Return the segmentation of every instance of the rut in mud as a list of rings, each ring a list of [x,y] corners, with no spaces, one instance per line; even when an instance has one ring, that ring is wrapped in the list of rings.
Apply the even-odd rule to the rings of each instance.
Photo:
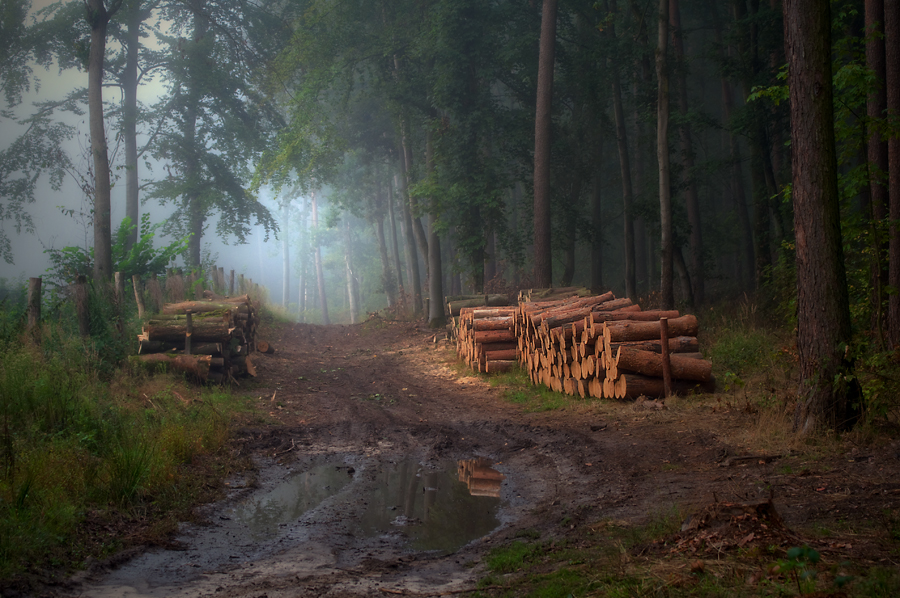
[[[436,595],[472,588],[483,571],[478,560],[492,547],[529,528],[546,535],[565,535],[570,528],[602,518],[637,522],[674,505],[702,505],[716,497],[731,500],[765,500],[779,483],[772,464],[754,464],[752,471],[720,467],[723,455],[736,453],[711,430],[693,422],[658,425],[635,407],[607,417],[585,404],[547,413],[525,413],[479,378],[458,376],[451,368],[453,355],[445,342],[432,343],[433,332],[410,324],[370,322],[359,327],[288,325],[271,336],[278,351],[257,359],[258,379],[237,391],[249,393],[271,422],[238,429],[233,449],[254,458],[259,470],[231,480],[228,500],[203,508],[207,525],[187,527],[177,541],[178,550],[151,549],[112,571],[95,570],[85,575],[72,593],[87,596],[221,596],[225,597],[364,596],[397,593]],[[789,526],[829,511],[854,506],[843,497],[813,504],[808,499],[823,476],[780,482],[798,498],[777,505]],[[473,497],[457,471],[472,466],[473,460],[496,471],[486,496]]]

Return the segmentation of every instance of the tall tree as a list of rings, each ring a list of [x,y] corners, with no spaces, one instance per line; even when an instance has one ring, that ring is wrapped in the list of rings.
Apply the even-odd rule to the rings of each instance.
[[[886,104],[888,119],[893,125],[894,132],[888,138],[888,186],[890,226],[889,231],[889,261],[888,284],[895,289],[900,288],[900,136],[896,132],[896,123],[900,115],[900,3],[885,0],[884,7],[885,68]],[[900,347],[900,293],[895,292],[889,295],[888,329],[890,345],[894,348]]]
[[[535,127],[534,166],[534,283],[538,288],[550,287],[552,283],[551,215],[550,207],[551,199],[550,179],[551,175],[551,155],[552,102],[557,20],[557,0],[544,0],[541,24]]]
[[[667,59],[669,32],[669,0],[659,0],[658,35],[656,53],[656,71],[658,87],[657,104],[657,149],[661,238],[661,257],[660,300],[664,308],[671,309],[674,305],[673,271],[674,267],[674,231],[672,215],[668,133],[669,109],[669,83]]]
[[[831,50],[831,15],[829,3],[816,0],[785,0],[785,52],[788,59],[791,124],[792,188],[796,243],[798,346],[800,358],[800,398],[795,415],[795,429],[805,432],[821,429],[844,429],[854,424],[853,391],[858,390],[847,355],[851,332],[849,302],[842,246],[833,114]]]
[[[88,95],[91,149],[94,173],[94,204],[93,208],[94,248],[94,279],[99,280],[108,280],[112,275],[111,205],[111,190],[110,167],[105,129],[103,99],[102,93],[108,22],[120,8],[123,0],[84,0],[87,21],[91,30],[88,66]]]

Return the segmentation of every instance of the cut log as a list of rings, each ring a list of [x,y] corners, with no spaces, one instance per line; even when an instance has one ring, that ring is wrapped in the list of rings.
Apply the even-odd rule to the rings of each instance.
[[[497,350],[493,351],[489,350],[484,351],[485,360],[489,362],[491,361],[506,360],[515,360],[517,357],[517,349],[505,349],[503,350]],[[485,346],[490,348],[490,345]]]
[[[696,336],[677,336],[679,337],[669,338],[669,353],[696,353],[699,349],[699,344]],[[661,344],[659,340],[637,341],[610,343],[610,347],[613,351],[619,347],[628,347],[640,350],[651,351],[657,353],[661,353]]]
[[[472,334],[476,343],[509,342],[516,342],[516,337],[514,331],[510,330],[487,330],[483,331],[476,331]]]
[[[247,313],[250,308],[248,302],[229,299],[223,299],[218,301],[190,301],[165,304],[162,309],[162,313],[166,315],[176,315],[183,314],[188,310],[195,314],[203,314],[213,312],[230,312]]]
[[[664,396],[663,382],[661,378],[648,377],[637,374],[622,374],[616,382],[624,385],[623,398],[633,399],[642,396],[657,398]],[[675,394],[708,393],[715,392],[715,378],[705,382],[694,382],[678,380],[673,381],[672,390]]]
[[[619,371],[627,371],[655,377],[662,377],[664,372],[663,356],[649,351],[642,351],[626,347],[619,347],[617,364]],[[669,356],[671,376],[676,380],[688,380],[702,382],[709,381],[712,377],[711,363],[705,360],[680,357],[677,353]]]
[[[259,340],[256,343],[256,347],[258,352],[266,354],[275,354],[275,347],[267,341]]]
[[[504,306],[508,304],[508,300],[506,295],[499,294],[482,296],[476,299],[468,299],[449,302],[448,306],[451,316],[456,316],[460,315],[460,310],[465,307],[494,306]]]
[[[507,316],[505,317],[495,317],[475,319],[472,324],[472,329],[476,331],[491,330],[512,330],[514,324],[514,320],[512,316]]]
[[[485,372],[489,374],[505,372],[511,370],[517,363],[514,359],[512,360],[489,360],[485,362]]]
[[[233,328],[219,318],[198,318],[192,321],[192,342],[227,342],[231,335]],[[186,332],[186,323],[178,320],[150,320],[145,329],[148,340],[170,342],[183,342]]]
[[[602,324],[609,333],[609,342],[637,341],[646,340],[657,340],[660,336],[660,322],[620,321],[606,322]],[[696,336],[698,332],[698,325],[696,317],[692,315],[685,315],[668,321],[669,333],[670,337],[683,336]]]

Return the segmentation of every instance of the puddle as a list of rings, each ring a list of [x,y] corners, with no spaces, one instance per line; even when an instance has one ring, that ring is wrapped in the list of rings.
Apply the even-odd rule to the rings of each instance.
[[[501,506],[500,487],[505,476],[490,467],[491,462],[484,458],[460,461],[448,461],[433,469],[411,460],[382,464],[377,468],[375,489],[365,498],[365,507],[355,525],[358,533],[370,537],[385,534],[400,534],[407,539],[408,547],[414,550],[429,551],[454,552],[468,543],[491,532],[500,525],[498,514]]]
[[[247,526],[251,539],[259,541],[277,534],[279,526],[296,521],[306,512],[342,490],[353,478],[354,469],[344,465],[326,464],[292,476],[262,496],[253,497],[235,506],[231,511],[230,515]]]

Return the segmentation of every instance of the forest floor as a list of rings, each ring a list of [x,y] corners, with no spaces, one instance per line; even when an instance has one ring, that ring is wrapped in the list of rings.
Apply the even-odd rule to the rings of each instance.
[[[206,524],[186,526],[169,548],[151,548],[120,565],[94,566],[60,594],[71,596],[203,596],[237,597],[439,595],[468,593],[526,595],[551,582],[548,574],[567,569],[607,577],[643,575],[659,586],[689,588],[704,576],[726,577],[752,590],[761,584],[792,593],[791,573],[768,568],[794,546],[812,545],[823,558],[817,569],[833,581],[848,561],[857,573],[872,568],[897,568],[900,553],[900,442],[889,432],[798,443],[773,437],[784,423],[767,419],[777,408],[760,409],[739,394],[630,403],[563,398],[550,409],[536,402],[510,400],[511,392],[457,366],[452,345],[420,325],[375,319],[356,326],[285,325],[269,333],[277,352],[255,358],[259,376],[236,390],[253,398],[257,410],[235,431],[233,452],[253,458],[255,468],[228,480],[228,498],[201,509]],[[496,527],[480,533],[459,549],[418,550],[409,542],[422,518],[411,509],[423,491],[409,481],[418,476],[428,491],[428,474],[456,461],[487,457],[505,477],[495,509]],[[278,504],[303,501],[271,494],[302,472],[319,472],[321,483],[309,475],[295,492],[308,501],[287,515]],[[378,505],[398,512],[389,530],[361,532],[358,524]],[[503,551],[530,546],[531,577],[496,562]],[[395,500],[378,489],[389,477],[403,486]],[[456,513],[461,531],[481,514]],[[450,536],[459,531],[451,520],[434,533]],[[773,389],[773,401],[786,401],[789,394]]]

